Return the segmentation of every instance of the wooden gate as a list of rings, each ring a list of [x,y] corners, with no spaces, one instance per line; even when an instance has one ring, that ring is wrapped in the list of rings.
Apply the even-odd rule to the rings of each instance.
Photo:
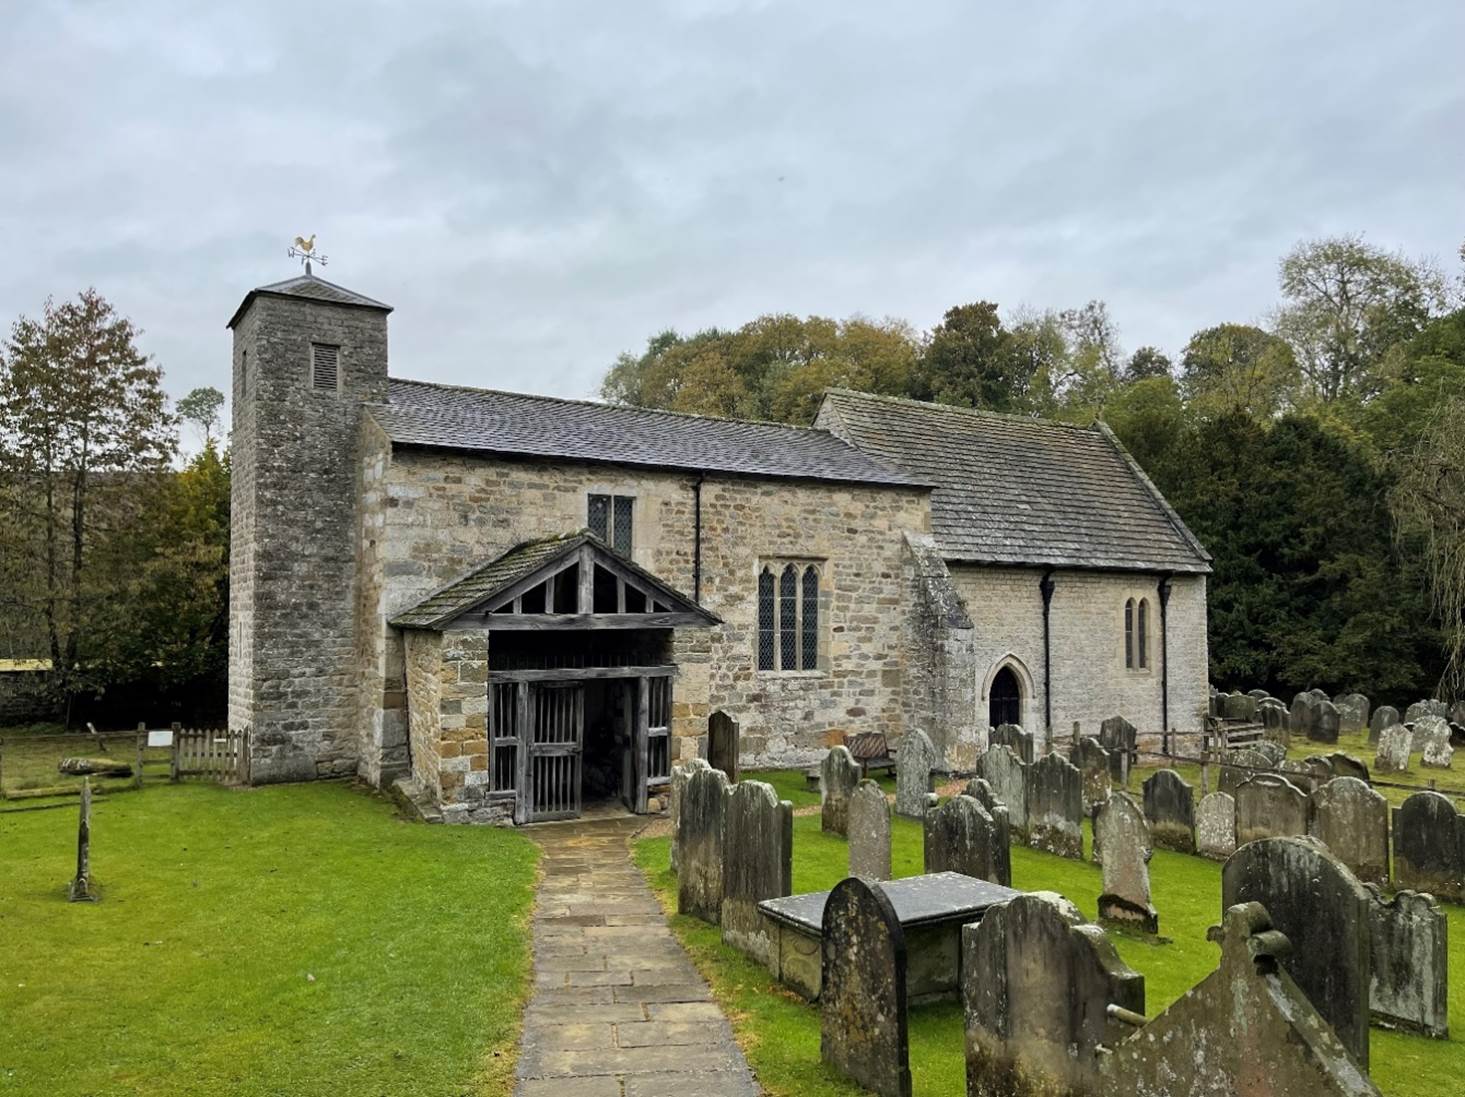
[[[527,797],[527,819],[533,821],[573,818],[579,815],[582,807],[582,759],[585,709],[584,685],[577,682],[531,683],[528,690],[530,731],[526,762],[526,778],[520,794]]]

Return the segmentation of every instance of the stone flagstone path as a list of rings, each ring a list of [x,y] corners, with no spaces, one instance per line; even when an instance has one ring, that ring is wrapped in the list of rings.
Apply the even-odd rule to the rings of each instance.
[[[669,929],[659,903],[629,857],[628,840],[644,820],[629,818],[538,827],[532,835],[543,849],[543,876],[533,918],[535,986],[525,1015],[515,1097],[758,1097],[760,1092],[726,1020],[692,962]]]

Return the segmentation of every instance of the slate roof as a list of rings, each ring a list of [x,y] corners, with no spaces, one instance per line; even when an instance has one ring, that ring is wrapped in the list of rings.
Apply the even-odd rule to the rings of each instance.
[[[1210,556],[1103,423],[1087,427],[843,390],[829,390],[820,416],[858,447],[916,477],[938,484],[932,494],[932,530],[947,560],[1149,571],[1208,572]]]
[[[771,423],[724,419],[566,399],[394,379],[389,382],[389,404],[371,406],[370,412],[395,444],[734,474],[924,488],[930,484],[888,465],[826,431]]]
[[[391,312],[393,307],[310,274],[304,274],[287,280],[255,288],[248,293],[226,326],[232,329],[258,295],[310,299],[341,305]]]

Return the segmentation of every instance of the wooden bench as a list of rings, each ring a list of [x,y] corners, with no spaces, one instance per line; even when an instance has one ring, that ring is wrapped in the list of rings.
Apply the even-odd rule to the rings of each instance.
[[[850,752],[853,759],[860,767],[862,778],[869,777],[872,771],[881,770],[894,774],[896,764],[894,756],[883,733],[875,732],[866,732],[844,736],[843,744]],[[817,764],[805,770],[806,787],[816,789],[820,786],[821,767]]]

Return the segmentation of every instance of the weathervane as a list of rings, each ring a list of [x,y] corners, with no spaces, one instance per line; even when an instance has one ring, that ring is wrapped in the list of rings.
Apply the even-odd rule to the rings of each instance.
[[[300,236],[295,237],[293,245],[287,250],[287,255],[292,258],[297,258],[301,260],[307,275],[312,273],[311,264],[312,260],[320,262],[323,267],[329,262],[327,257],[315,251],[315,234],[312,234],[308,239]]]

